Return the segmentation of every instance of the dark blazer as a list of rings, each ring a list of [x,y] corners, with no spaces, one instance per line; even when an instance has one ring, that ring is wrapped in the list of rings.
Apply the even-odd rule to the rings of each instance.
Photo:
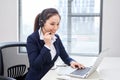
[[[55,48],[56,50],[56,54],[54,58],[53,59],[52,61],[51,57],[50,50],[43,45],[45,44],[43,40],[40,40],[39,33],[40,32],[37,31],[33,32],[29,37],[28,35],[27,42],[27,50],[28,56],[30,67],[26,76],[26,80],[39,80],[51,69],[54,64],[54,63],[58,57],[59,56],[60,56],[62,60],[63,60],[65,64],[70,65],[70,63],[73,59],[69,57],[65,50],[65,49],[58,35],[55,35],[57,38],[55,42],[54,43]]]

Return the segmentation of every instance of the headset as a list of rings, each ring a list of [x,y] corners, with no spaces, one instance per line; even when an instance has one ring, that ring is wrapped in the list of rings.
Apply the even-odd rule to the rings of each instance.
[[[44,26],[44,22],[42,18],[43,17],[40,13],[39,17],[39,21],[38,19],[39,23],[39,27],[43,27]]]
[[[42,28],[43,27],[45,23],[46,17],[44,13],[44,11],[40,14],[39,15],[38,21],[40,22],[38,22],[39,26],[39,28]],[[43,29],[46,31],[47,31],[45,28]]]

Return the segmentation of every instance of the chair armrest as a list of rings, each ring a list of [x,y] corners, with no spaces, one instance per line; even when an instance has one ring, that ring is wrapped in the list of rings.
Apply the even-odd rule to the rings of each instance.
[[[24,42],[2,42],[4,43],[0,43],[0,47],[1,49],[9,47],[20,46],[26,46],[26,43]]]
[[[8,77],[0,76],[0,80],[16,80],[16,79]]]

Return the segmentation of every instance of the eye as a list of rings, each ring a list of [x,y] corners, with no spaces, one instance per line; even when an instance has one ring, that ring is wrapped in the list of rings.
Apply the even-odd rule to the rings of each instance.
[[[59,23],[56,25],[59,26]]]
[[[49,24],[52,25],[56,25],[53,23]]]
[[[56,23],[50,23],[50,25],[54,26],[55,25],[59,26],[59,22],[58,24]]]

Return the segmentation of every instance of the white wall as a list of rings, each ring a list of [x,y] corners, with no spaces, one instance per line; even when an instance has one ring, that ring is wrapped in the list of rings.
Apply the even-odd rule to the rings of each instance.
[[[106,48],[110,48],[109,52],[109,56],[119,56],[120,58],[120,8],[119,10],[120,4],[120,0],[102,0],[104,1],[103,4],[103,42],[102,46],[103,44],[103,49]]]
[[[16,41],[19,39],[17,39],[18,37],[17,33],[18,35],[18,31],[17,28],[18,30],[17,21],[17,1],[19,0],[0,0],[0,42],[11,41]]]

